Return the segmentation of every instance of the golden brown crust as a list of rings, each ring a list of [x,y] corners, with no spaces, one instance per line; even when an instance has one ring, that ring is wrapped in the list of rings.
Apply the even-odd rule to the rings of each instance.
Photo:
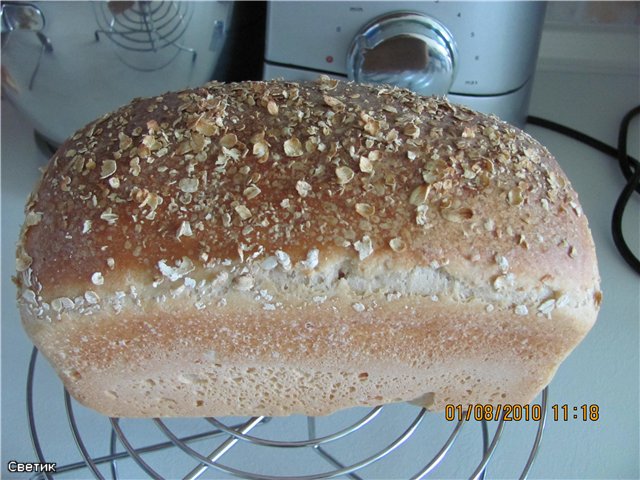
[[[288,355],[296,344],[324,345],[325,331],[319,330],[307,341],[298,319],[310,316],[313,326],[324,317],[333,318],[333,334],[355,322],[368,324],[348,346],[360,353],[383,331],[389,341],[366,360],[374,363],[403,342],[391,333],[409,328],[403,315],[392,321],[388,306],[399,301],[420,306],[419,329],[407,339],[408,353],[424,347],[426,355],[447,354],[452,370],[462,354],[426,327],[438,314],[434,305],[448,304],[455,336],[442,321],[436,328],[461,342],[473,361],[485,347],[503,353],[507,340],[498,338],[487,344],[472,339],[490,334],[496,317],[512,323],[508,336],[525,330],[528,355],[550,351],[545,361],[522,361],[531,388],[514,397],[530,399],[594,323],[601,296],[593,241],[574,191],[549,152],[526,134],[498,120],[436,98],[423,98],[403,89],[338,82],[327,78],[315,83],[255,82],[218,84],[136,101],[78,131],[54,156],[29,204],[18,250],[19,299],[26,329],[71,386],[67,370],[84,370],[78,375],[87,379],[91,370],[113,377],[113,365],[123,361],[144,376],[143,352],[186,358],[190,347],[198,357],[211,342],[219,353],[221,338],[204,335],[202,329],[229,330],[248,339],[235,347],[248,356],[244,363],[231,355],[225,368],[238,362],[256,370],[266,358],[249,346],[260,337],[290,342],[290,347],[270,347],[282,355],[281,368],[331,371],[331,356],[349,363],[348,352],[328,342],[313,360]],[[284,397],[228,409],[213,404],[205,413],[304,413],[304,397],[287,409]],[[127,336],[146,325],[164,332],[165,337],[145,337],[144,348]],[[361,403],[355,394],[326,404],[326,411]],[[409,400],[406,380],[383,400]],[[170,410],[155,409],[153,414],[197,414],[179,403]],[[442,381],[431,390],[440,399],[444,390],[458,388]],[[394,367],[396,372],[418,358],[409,353]],[[165,344],[170,334],[191,347]],[[120,415],[144,415],[143,410],[117,410]],[[487,402],[476,386],[469,398]],[[307,398],[307,412],[318,412],[320,407]],[[124,342],[125,347],[110,350],[108,343]],[[185,330],[191,318],[200,330]],[[430,363],[419,355],[421,369]],[[77,397],[89,395],[79,387]]]

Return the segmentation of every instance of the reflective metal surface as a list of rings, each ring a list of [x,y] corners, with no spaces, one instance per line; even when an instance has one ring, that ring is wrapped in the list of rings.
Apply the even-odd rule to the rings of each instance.
[[[396,12],[376,19],[365,26],[356,36],[351,46],[348,57],[348,74],[350,79],[360,82],[371,83],[385,83],[408,88],[425,95],[443,95],[448,92],[455,78],[457,63],[457,49],[452,36],[445,26],[432,17],[418,13]]]

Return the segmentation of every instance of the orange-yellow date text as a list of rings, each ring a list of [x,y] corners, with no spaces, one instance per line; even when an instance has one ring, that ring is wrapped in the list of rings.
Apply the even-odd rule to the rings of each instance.
[[[448,404],[445,408],[445,420],[450,421],[491,421],[495,420],[512,421],[540,421],[543,417],[543,410],[540,404],[523,405],[519,404],[502,404],[492,405],[474,404],[470,405],[454,404]],[[600,417],[599,405],[595,404],[585,404],[577,406],[572,406],[565,404],[552,404],[550,411],[550,417],[555,421],[569,421],[574,420],[588,422],[598,421]]]

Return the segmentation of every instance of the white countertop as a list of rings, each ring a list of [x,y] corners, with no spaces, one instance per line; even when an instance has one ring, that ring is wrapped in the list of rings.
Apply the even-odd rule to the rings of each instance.
[[[614,204],[624,184],[622,176],[614,160],[570,139],[538,127],[528,126],[527,131],[547,146],[558,159],[578,193],[592,230],[598,254],[604,300],[598,321],[586,339],[562,365],[550,386],[550,404],[574,406],[598,404],[600,418],[594,422],[548,420],[537,460],[529,478],[639,478],[639,372],[640,280],[624,262],[615,248],[610,234],[610,220]],[[6,469],[8,460],[35,461],[26,419],[25,386],[31,345],[22,330],[14,301],[15,293],[11,280],[14,269],[14,250],[26,197],[33,186],[46,159],[36,148],[29,123],[8,102],[2,101],[1,183],[2,217],[2,478],[24,478],[29,475],[9,474]],[[557,73],[540,71],[535,78],[530,113],[576,128],[612,145],[616,145],[618,123],[625,112],[640,102],[640,80],[637,75],[579,74],[564,72]],[[81,459],[69,433],[62,402],[62,387],[50,369],[41,360],[36,383],[36,405],[45,456],[60,465]],[[416,440],[401,448],[394,462],[384,461],[365,470],[367,478],[404,478],[418,470],[431,455],[428,442],[436,437],[436,446],[452,428],[439,415],[427,416],[431,433],[416,433]],[[534,423],[514,422],[508,424],[489,468],[489,478],[510,478],[518,475],[527,457],[536,427]],[[451,453],[456,460],[446,460],[436,477],[459,477],[471,474],[469,467],[480,459],[479,426],[467,426]],[[108,454],[108,424],[104,418],[78,407],[77,414],[93,455]],[[347,456],[393,430],[399,417],[416,414],[411,407],[399,406],[388,415],[377,420],[371,434],[336,454]],[[640,252],[640,201],[635,194],[627,208],[624,228],[628,242],[636,252]],[[170,477],[186,472],[173,452],[156,455],[157,462]],[[629,144],[630,153],[637,158],[639,154],[638,122],[634,122]],[[130,462],[122,461],[120,467],[124,478],[142,475]],[[89,478],[88,470],[81,470],[59,478]],[[245,459],[250,466],[268,460],[257,454]],[[293,419],[289,427],[298,428],[300,421]],[[311,464],[316,460],[299,460]]]

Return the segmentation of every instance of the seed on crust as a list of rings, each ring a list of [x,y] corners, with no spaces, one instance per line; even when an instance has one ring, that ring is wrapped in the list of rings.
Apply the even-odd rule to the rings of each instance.
[[[410,204],[415,205],[413,206],[418,206],[425,203],[427,199],[431,186],[426,184],[422,184],[415,188],[412,192],[409,199]]]
[[[373,247],[371,239],[368,235],[364,235],[362,239],[355,242],[354,247],[358,253],[361,261],[365,259],[370,256],[373,252]]]
[[[95,305],[96,304],[100,301],[100,296],[99,298],[98,294],[93,291],[89,290],[84,293],[84,297],[85,301],[91,305]]]
[[[140,172],[141,174],[140,159],[137,157],[135,157],[130,160],[129,166],[130,164],[130,173],[135,177],[139,176]]]
[[[319,85],[320,89],[325,91],[328,90],[332,90],[336,88],[338,84],[339,83],[337,79],[334,79],[324,74],[319,77]]]
[[[65,310],[69,310],[75,308],[74,301],[67,297],[60,297],[52,300],[51,303],[51,307],[54,311],[59,312]]]
[[[307,269],[314,269],[319,263],[319,250],[316,248],[309,250],[307,255],[306,260],[300,262],[303,267]]]
[[[464,138],[475,138],[475,128],[471,126],[465,126],[461,135]]]
[[[107,178],[115,173],[117,168],[117,163],[113,160],[105,160],[102,164],[100,178],[103,179]]]
[[[291,270],[292,266],[291,259],[290,261],[290,256],[285,252],[281,250],[277,250],[275,253],[276,258],[278,262],[282,267],[285,271],[287,271]]]
[[[323,97],[325,104],[331,107],[332,109],[337,110],[344,110],[345,106],[345,104],[341,101],[334,97],[328,95],[324,95]]]
[[[373,165],[371,161],[368,157],[361,156],[359,162],[359,166],[360,170],[364,173],[372,173],[373,171]]]
[[[269,114],[273,116],[277,116],[279,112],[279,108],[275,101],[271,100],[269,100],[267,104],[267,110]]]
[[[23,247],[19,246],[16,259],[16,270],[19,272],[23,272],[27,270],[31,265],[33,260],[31,256],[29,256]]]
[[[218,132],[218,128],[213,121],[210,120],[203,117],[200,117],[197,121],[194,127],[195,130],[202,135],[210,137],[216,135]]]
[[[118,215],[112,212],[112,208],[108,207],[106,210],[101,213],[100,218],[105,221],[110,225],[114,225],[117,221],[118,217]]]
[[[392,250],[396,252],[401,252],[405,250],[406,250],[406,244],[401,238],[397,237],[395,238],[394,238],[389,241],[389,245]]]
[[[196,268],[192,262],[189,257],[183,256],[182,259],[177,261],[175,266],[168,265],[165,259],[158,261],[157,265],[159,269],[163,276],[167,277],[172,283],[184,277]]]
[[[254,285],[254,278],[250,275],[244,275],[237,277],[233,280],[233,284],[234,288],[240,291],[247,291],[252,289]]]
[[[457,223],[461,223],[465,221],[470,220],[474,215],[473,210],[466,207],[455,209],[444,209],[441,211],[442,217],[451,222]]]
[[[524,199],[522,190],[519,188],[514,188],[508,192],[508,200],[509,204],[516,206],[520,205],[523,203]]]
[[[512,273],[508,273],[503,275],[498,275],[493,281],[493,288],[498,291],[503,290],[507,288],[513,287],[515,281],[515,277]]]
[[[355,174],[352,169],[346,166],[341,166],[336,168],[336,175],[338,179],[338,184],[346,184],[350,182],[354,178]]]
[[[504,256],[500,255],[496,255],[494,259],[497,264],[502,272],[505,273],[509,270],[509,264],[508,259]]]
[[[366,203],[356,203],[355,209],[358,214],[366,218],[370,217],[371,216],[375,213],[375,207],[372,206]]]
[[[420,135],[420,128],[414,124],[409,124],[404,128],[403,133],[408,136],[415,139],[419,137]]]
[[[250,185],[250,186],[245,189],[244,189],[243,193],[244,197],[250,200],[258,196],[261,192],[260,188],[254,185]]]
[[[189,221],[183,221],[180,226],[176,235],[176,236],[179,240],[181,236],[185,236],[189,237],[193,236],[191,225]]]
[[[566,306],[570,303],[570,299],[569,295],[561,293],[562,292],[556,292],[557,298],[555,302],[555,307],[557,308],[561,308]]]
[[[238,142],[237,136],[236,135],[232,133],[227,133],[229,134],[226,134],[220,139],[219,144],[223,147],[230,149],[234,147]]]
[[[101,272],[94,272],[91,277],[91,282],[96,285],[103,285],[104,283],[104,278]]]
[[[256,157],[263,158],[267,157],[269,153],[269,148],[267,143],[263,141],[259,141],[255,143],[254,144],[252,148],[252,152]]]
[[[550,315],[553,310],[555,309],[556,305],[556,299],[552,298],[541,303],[538,307],[538,311],[545,315]]]
[[[132,145],[132,138],[128,136],[123,132],[119,132],[118,136],[119,142],[119,150],[125,150],[129,149]]]
[[[360,313],[364,311],[365,311],[365,306],[361,303],[357,302],[352,305],[353,309],[357,312]]]
[[[377,136],[380,131],[380,122],[370,117],[368,117],[364,126],[364,128],[365,132],[374,137]]]
[[[43,215],[43,213],[39,212],[28,211],[26,216],[24,224],[27,227],[34,226],[38,224],[39,224],[42,219]]]
[[[237,212],[238,214],[242,220],[246,220],[250,218],[252,215],[251,211],[245,206],[243,205],[239,205],[235,207],[236,214]]]
[[[296,183],[296,189],[298,193],[301,197],[306,197],[312,191],[312,187],[308,182],[301,180]]]
[[[284,142],[284,152],[286,156],[291,157],[298,157],[304,155],[304,149],[299,139],[295,137],[293,137]]]
[[[271,270],[277,266],[278,265],[278,261],[277,257],[273,256],[269,256],[262,261],[261,265],[260,265],[263,270],[267,270],[267,271]]]
[[[496,227],[495,222],[493,219],[490,218],[486,220],[483,225],[485,230],[490,232],[494,231]]]
[[[428,207],[425,203],[416,207],[416,224],[422,226],[427,225],[428,216],[427,218]]]
[[[199,180],[196,178],[184,178],[180,180],[178,185],[181,191],[185,193],[194,193],[198,190],[199,184]]]
[[[382,156],[382,152],[381,154],[380,150],[372,150],[368,153],[367,157],[370,161],[374,162],[380,160]]]

